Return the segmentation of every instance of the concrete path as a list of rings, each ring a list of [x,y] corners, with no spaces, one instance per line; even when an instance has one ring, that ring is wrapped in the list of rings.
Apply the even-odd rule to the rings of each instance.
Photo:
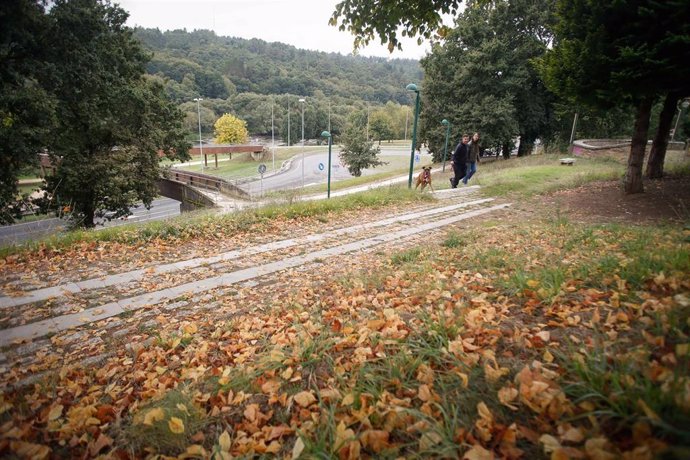
[[[0,346],[5,347],[17,342],[36,338],[170,301],[187,294],[201,294],[221,287],[225,287],[293,268],[326,258],[341,255],[413,236],[470,218],[502,209],[510,205],[487,206],[492,199],[472,199],[464,202],[402,214],[354,226],[335,229],[329,232],[288,239],[228,252],[211,257],[199,258],[159,265],[145,270],[137,270],[31,291],[20,297],[0,297],[0,312],[49,299],[141,281],[157,274],[177,272],[188,272],[195,267],[206,267],[225,261],[243,260],[251,254],[277,254],[277,259],[226,272],[221,267],[215,275],[161,289],[100,304],[75,313],[66,313],[26,324],[1,330]],[[473,191],[469,188],[443,192],[448,196],[467,194]],[[303,247],[302,254],[290,255],[285,252],[290,247]],[[327,242],[324,248],[308,250],[319,242]],[[340,245],[346,235],[356,236],[349,242]],[[467,208],[472,210],[460,212]]]

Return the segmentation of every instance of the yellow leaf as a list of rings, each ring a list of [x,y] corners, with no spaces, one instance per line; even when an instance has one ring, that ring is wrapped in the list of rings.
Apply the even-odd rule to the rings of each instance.
[[[540,331],[539,333],[535,334],[538,337],[545,343],[548,343],[550,339],[550,332],[548,331]]]
[[[148,411],[144,417],[143,423],[146,425],[153,425],[157,421],[164,420],[165,416],[164,411],[160,408],[155,408]]]
[[[205,450],[201,445],[196,444],[187,447],[185,453],[177,458],[208,458],[208,454]]]
[[[292,451],[292,459],[294,460],[298,458],[301,454],[305,447],[305,445],[301,437],[296,440],[296,441]]]
[[[559,441],[553,436],[547,434],[543,434],[539,439],[539,442],[543,444],[544,448],[544,452],[547,454],[554,452],[561,449],[561,445]]]
[[[500,403],[508,407],[513,410],[517,410],[519,408],[511,403],[517,398],[518,394],[517,388],[507,387],[502,387],[498,392],[498,396]]]
[[[532,279],[531,279],[527,281],[527,285],[531,288],[533,289],[538,287],[540,283],[539,282],[539,281]]]
[[[480,445],[475,445],[463,455],[463,460],[492,460],[495,458],[493,453],[487,450]]]
[[[269,380],[264,383],[261,387],[262,392],[268,394],[277,393],[280,388],[281,384],[279,380]]]
[[[688,356],[690,353],[690,344],[686,343],[684,344],[676,344],[676,349],[675,351],[677,356]]]
[[[180,403],[179,403],[176,405],[177,409],[178,409],[188,415],[189,415],[188,409],[187,408],[184,404]]]
[[[424,433],[421,437],[419,441],[419,448],[422,450],[427,450],[442,441],[442,437],[438,432],[429,431]]]
[[[571,427],[561,436],[561,440],[565,442],[579,443],[583,441],[585,438],[581,430],[577,428]]]
[[[543,355],[544,362],[551,363],[554,361],[554,358],[552,354],[547,350],[546,350]]]
[[[171,432],[178,434],[184,433],[185,429],[185,428],[184,424],[182,420],[176,417],[171,417],[170,421],[168,422],[168,426]]]
[[[21,457],[23,458],[40,459],[46,458],[50,455],[51,449],[47,446],[18,441],[10,441],[10,449]]]
[[[231,444],[231,440],[230,436],[227,431],[225,431],[219,436],[218,441],[218,443],[221,449],[221,451],[226,452],[230,452]]]
[[[424,384],[419,386],[418,393],[418,398],[422,401],[427,402],[431,400],[432,398],[432,394],[430,389],[428,385]]]
[[[296,394],[293,398],[299,405],[303,407],[307,407],[316,401],[316,397],[312,393],[311,391],[303,391]]]
[[[282,448],[282,447],[279,441],[274,440],[270,443],[265,452],[275,454],[279,453]]]
[[[49,412],[48,416],[48,420],[51,421],[58,419],[62,414],[63,409],[63,405],[58,404],[58,405],[53,406]]]
[[[341,404],[344,406],[348,406],[353,404],[355,400],[354,396],[351,392],[344,397]]]

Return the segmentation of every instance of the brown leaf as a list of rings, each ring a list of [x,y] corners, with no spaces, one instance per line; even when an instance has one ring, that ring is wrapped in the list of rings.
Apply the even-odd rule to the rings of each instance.
[[[390,434],[386,431],[380,430],[366,430],[361,434],[360,439],[363,447],[372,451],[376,453],[380,453],[383,450],[389,447],[388,443]]]
[[[303,391],[298,393],[293,396],[294,400],[302,407],[307,407],[316,402],[316,398],[311,391]]]
[[[113,440],[107,436],[105,434],[101,433],[95,442],[90,445],[89,450],[92,457],[95,457],[104,447],[109,446],[113,443]]]

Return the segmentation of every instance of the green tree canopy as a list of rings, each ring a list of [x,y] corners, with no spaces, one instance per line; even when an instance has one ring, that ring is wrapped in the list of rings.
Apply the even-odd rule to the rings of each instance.
[[[552,102],[532,61],[543,54],[551,37],[549,31],[553,13],[550,0],[499,0],[491,2],[469,2],[468,7],[457,19],[455,28],[448,33],[443,43],[434,46],[431,54],[421,61],[426,72],[422,92],[424,102],[421,121],[421,136],[428,141],[435,160],[439,161],[445,137],[445,129],[440,122],[445,118],[451,122],[453,138],[457,141],[462,133],[481,132],[484,146],[499,147],[509,154],[514,138],[521,137],[519,154],[529,154],[536,137],[548,135],[551,121]]]
[[[402,48],[397,35],[400,27],[402,36],[420,36],[419,40],[421,44],[421,37],[432,38],[437,32],[442,36],[445,32],[442,22],[441,14],[449,14],[456,15],[462,2],[461,0],[414,0],[401,2],[396,0],[344,0],[337,4],[329,23],[334,26],[338,26],[340,31],[349,31],[354,37],[354,50],[365,46],[378,36],[382,44],[388,44],[389,51]]]
[[[57,126],[46,143],[58,170],[47,182],[47,191],[57,201],[71,206],[79,224],[93,227],[95,217],[109,210],[121,215],[127,214],[131,206],[139,200],[148,206],[157,193],[158,163],[161,152],[171,158],[188,158],[188,145],[184,140],[182,114],[166,97],[162,85],[144,78],[144,70],[148,57],[125,23],[127,16],[125,11],[102,0],[57,0],[48,13],[47,57],[51,70],[42,77],[44,88],[50,88],[56,99]]]
[[[671,0],[663,2],[644,0],[597,1],[593,0],[559,0],[558,5],[558,21],[553,49],[549,51],[543,61],[542,72],[550,89],[560,96],[575,102],[605,109],[625,101],[636,108],[635,124],[624,186],[625,193],[643,192],[642,169],[647,142],[651,108],[657,98],[673,92],[683,95],[690,94],[690,30],[690,2],[683,0]]]
[[[365,131],[355,123],[348,123],[341,139],[342,147],[340,154],[340,158],[342,162],[353,176],[357,177],[361,176],[363,170],[385,164],[377,158],[381,150],[371,141],[367,140]]]
[[[16,204],[17,190],[17,178],[25,168],[37,165],[37,153],[41,151],[55,122],[54,111],[54,97],[39,83],[38,78],[49,70],[44,57],[47,22],[41,2],[29,0],[6,0],[0,9],[0,224],[10,223],[20,214],[21,208]]]

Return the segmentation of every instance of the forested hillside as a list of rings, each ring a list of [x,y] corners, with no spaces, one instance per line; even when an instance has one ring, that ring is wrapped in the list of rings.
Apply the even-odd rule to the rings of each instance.
[[[333,131],[338,132],[347,117],[355,110],[366,110],[366,106],[382,108],[390,100],[394,106],[410,104],[410,95],[404,88],[409,82],[421,82],[422,71],[418,61],[355,56],[304,50],[280,43],[269,43],[262,40],[216,36],[212,31],[202,30],[190,32],[183,30],[161,32],[157,29],[136,28],[135,34],[154,54],[147,68],[148,73],[162,80],[169,94],[188,115],[189,129],[194,128],[197,119],[196,104],[189,102],[198,97],[203,97],[201,119],[203,132],[211,132],[213,121],[226,112],[232,113],[246,120],[251,134],[270,134],[270,108],[273,103],[276,132],[287,135],[286,119],[288,98],[295,116],[301,115],[298,98],[306,96],[308,107],[305,114],[306,138],[312,137],[326,127],[318,121],[328,118],[329,104],[332,114]],[[293,141],[297,139],[300,126],[294,118],[291,129]]]

